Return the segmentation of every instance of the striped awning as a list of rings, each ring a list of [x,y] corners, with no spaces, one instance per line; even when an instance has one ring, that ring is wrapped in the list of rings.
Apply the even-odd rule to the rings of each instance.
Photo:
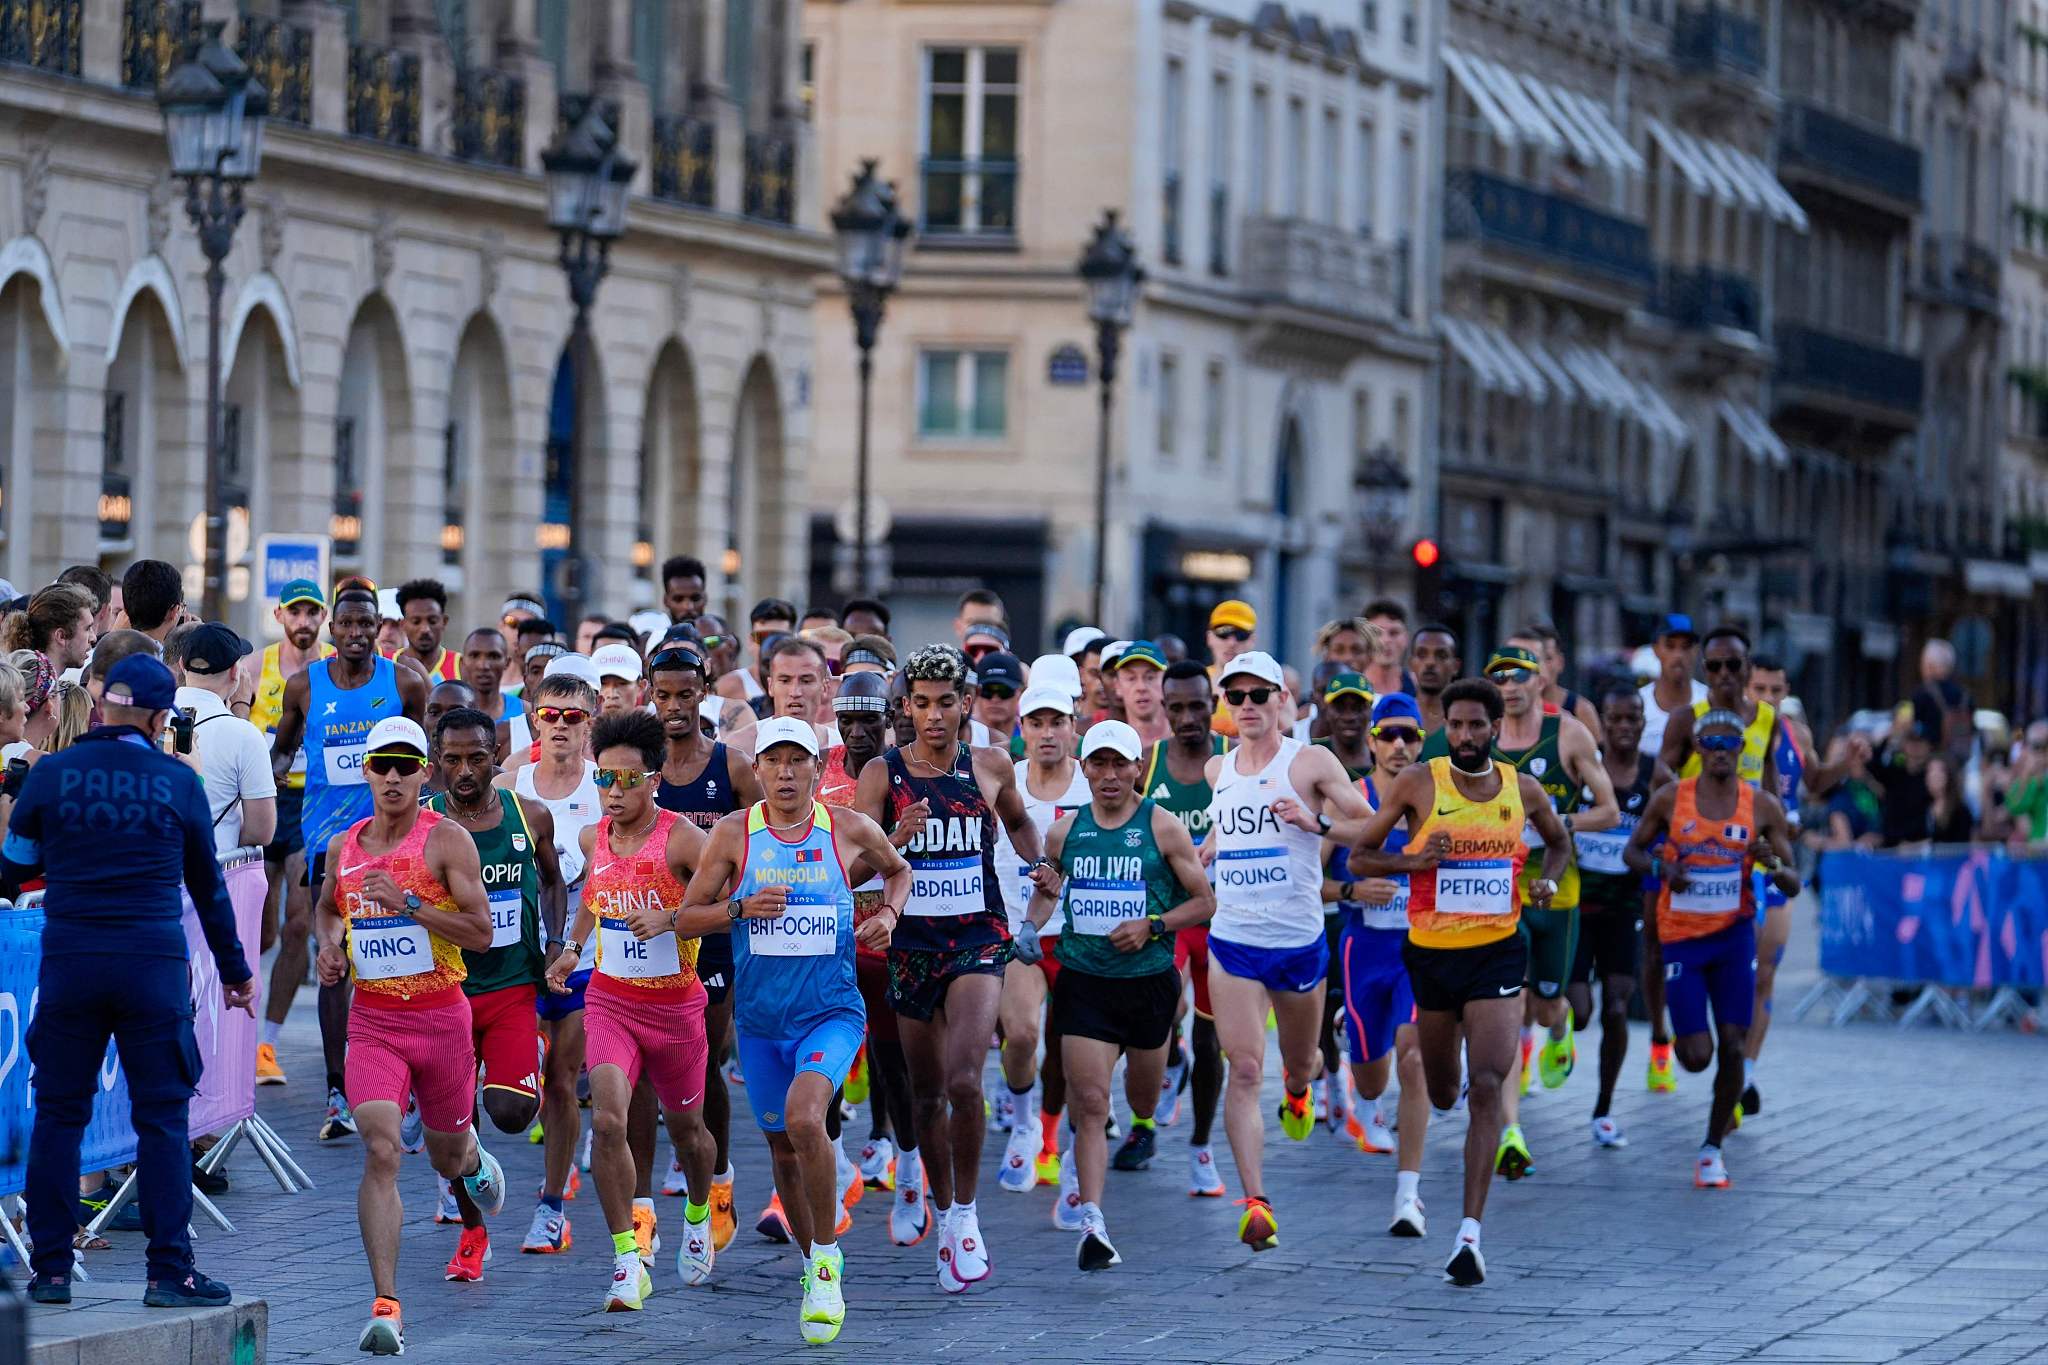
[[[1646,121],[1652,139],[1694,193],[1709,196],[1729,206],[1762,213],[1801,232],[1808,231],[1808,218],[1801,207],[1760,159],[1731,145],[1675,129],[1654,117]]]
[[[1790,452],[1785,443],[1772,429],[1756,408],[1726,399],[1719,399],[1716,404],[1716,412],[1735,440],[1756,462],[1782,466],[1790,465]]]
[[[1440,329],[1453,355],[1471,371],[1483,389],[1538,403],[1583,403],[1641,425],[1660,438],[1680,445],[1691,441],[1692,431],[1654,385],[1632,381],[1605,355],[1582,345],[1566,344],[1552,348],[1537,342],[1518,339],[1490,324],[1447,316],[1439,318]]]
[[[1641,174],[1645,164],[1624,133],[1597,100],[1476,54],[1447,46],[1442,49],[1445,66],[1497,139],[1510,145],[1532,145],[1554,152],[1566,153],[1583,164],[1608,168],[1618,174]]]

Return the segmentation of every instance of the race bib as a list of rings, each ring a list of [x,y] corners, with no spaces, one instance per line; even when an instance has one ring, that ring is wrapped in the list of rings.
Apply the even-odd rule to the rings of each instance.
[[[367,751],[367,742],[359,741],[349,744],[326,743],[321,750],[327,781],[330,786],[364,785],[366,781],[363,766]]]
[[[1071,882],[1066,904],[1068,923],[1077,935],[1104,937],[1120,924],[1146,914],[1146,888],[1143,882],[1096,879],[1076,879]]]
[[[1391,877],[1397,888],[1394,897],[1385,904],[1357,903],[1361,925],[1367,928],[1387,930],[1405,930],[1408,926],[1409,882],[1407,876]]]
[[[1575,832],[1575,841],[1579,864],[1582,870],[1606,874],[1625,874],[1628,870],[1622,855],[1632,833],[1633,820],[1624,816],[1625,827],[1609,831]]]
[[[1686,865],[1687,884],[1684,890],[1672,890],[1669,904],[1674,911],[1701,914],[1725,914],[1739,911],[1741,907],[1742,867],[1738,861]]]
[[[385,915],[354,917],[349,921],[348,947],[355,975],[358,980],[380,981],[432,972],[435,967],[429,931],[408,915]]]
[[[839,923],[837,906],[829,901],[801,902],[793,897],[786,902],[783,914],[768,919],[754,918],[744,919],[747,950],[753,954],[775,957],[829,956],[838,953]]]
[[[1214,884],[1219,892],[1233,892],[1246,897],[1269,891],[1284,891],[1290,881],[1289,852],[1284,848],[1250,848],[1219,851],[1214,863]]]
[[[984,888],[982,858],[976,854],[965,857],[921,860],[913,865],[913,884],[905,914],[921,917],[961,916],[985,914],[988,908]]]
[[[522,893],[520,887],[492,892],[487,896],[492,922],[492,949],[510,947],[521,940]]]
[[[1506,918],[1514,913],[1514,874],[1512,861],[1508,859],[1483,859],[1457,860],[1445,859],[1436,868],[1436,914]]]
[[[677,940],[673,932],[665,932],[645,941],[637,939],[625,919],[604,917],[599,920],[600,946],[599,971],[614,978],[643,980],[678,975],[682,970]]]

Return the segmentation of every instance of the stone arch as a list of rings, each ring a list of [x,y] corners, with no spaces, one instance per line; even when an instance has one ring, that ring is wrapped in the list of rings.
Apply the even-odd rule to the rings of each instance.
[[[661,559],[676,552],[703,555],[707,547],[701,543],[700,510],[705,474],[702,457],[698,383],[695,365],[684,343],[672,337],[658,353],[647,384],[641,440],[641,471],[642,525],[652,552],[647,575],[658,598],[663,585],[653,580]]]
[[[34,246],[43,267],[39,270],[14,262],[0,278],[0,572],[19,586],[31,586],[53,568],[63,551],[60,497],[63,483],[65,427],[60,377],[68,354],[47,257],[31,239],[24,239]],[[0,251],[0,263],[16,258],[19,241]]]
[[[136,557],[160,558],[181,565],[193,559],[187,544],[191,520],[203,510],[205,481],[203,410],[197,425],[174,324],[162,294],[146,286],[129,296],[117,311],[122,325],[112,334],[103,400],[100,486],[110,497],[129,498],[133,513],[125,536],[112,533],[113,521],[102,518],[108,533],[101,552],[110,567]]]
[[[569,627],[565,613],[578,607],[561,593],[560,569],[573,543],[591,568],[584,581],[580,609],[593,610],[607,603],[607,587],[623,582],[629,566],[602,562],[609,539],[608,428],[607,388],[601,350],[591,333],[579,339],[574,333],[563,343],[553,373],[542,475],[542,503],[537,535],[544,596],[552,617]]]
[[[336,539],[334,560],[337,573],[371,570],[385,562],[386,530],[413,520],[389,495],[401,490],[395,472],[411,466],[411,396],[407,378],[403,337],[395,309],[384,295],[375,292],[362,300],[348,329],[337,396],[330,490],[333,496],[330,528]]]
[[[486,620],[491,606],[529,579],[534,546],[516,512],[516,445],[509,366],[503,334],[489,312],[478,312],[464,326],[457,345],[448,398],[448,417],[436,466],[444,499],[441,546],[444,575],[449,587],[451,621]]]
[[[161,307],[175,348],[177,364],[181,370],[188,366],[190,353],[182,306],[172,274],[160,255],[153,253],[137,262],[123,283],[114,305],[109,337],[117,339],[122,336],[129,311],[139,297],[146,293],[154,296]]]
[[[52,261],[45,246],[36,237],[24,236],[13,239],[0,248],[0,284],[19,274],[27,274],[39,287],[37,301],[43,321],[61,362],[68,362],[69,348],[68,328]]]
[[[284,373],[290,385],[296,389],[302,386],[302,373],[295,318],[288,299],[278,278],[267,270],[249,278],[241,287],[224,331],[223,356],[237,356],[241,336],[250,319],[259,311],[268,313],[279,341]]]

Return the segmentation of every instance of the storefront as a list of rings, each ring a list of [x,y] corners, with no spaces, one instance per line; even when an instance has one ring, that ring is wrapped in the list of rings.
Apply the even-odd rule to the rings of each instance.
[[[1253,539],[1186,529],[1150,522],[1143,532],[1142,577],[1144,588],[1142,627],[1148,637],[1170,632],[1183,638],[1194,657],[1202,656],[1209,613],[1216,603],[1233,597],[1251,600],[1264,626],[1276,616],[1274,603],[1260,600],[1252,585],[1263,546]],[[1271,649],[1276,643],[1268,629],[1261,629],[1261,642]]]
[[[1045,612],[1048,538],[1045,522],[1034,519],[925,518],[904,516],[893,519],[884,547],[879,547],[871,594],[885,599],[892,610],[892,634],[899,645],[952,640],[952,622],[961,593],[985,587],[1001,595],[1010,620],[1015,651],[1027,661],[1046,648]],[[834,566],[843,550],[831,515],[815,515],[811,523],[810,602],[836,606],[853,594],[844,580],[835,588]]]

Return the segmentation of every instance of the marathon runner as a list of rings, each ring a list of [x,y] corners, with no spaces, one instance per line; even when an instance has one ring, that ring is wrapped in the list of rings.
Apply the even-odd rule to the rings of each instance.
[[[1367,732],[1372,722],[1375,695],[1361,673],[1350,671],[1339,671],[1329,678],[1321,693],[1321,712],[1328,722],[1328,733],[1312,742],[1336,755],[1349,777],[1355,780],[1365,777],[1373,768],[1373,757],[1367,742]]]
[[[464,993],[464,950],[482,952],[491,945],[490,915],[476,849],[455,823],[418,805],[428,744],[417,721],[389,715],[369,727],[355,746],[350,769],[371,799],[371,812],[333,835],[317,854],[334,872],[320,880],[317,920],[319,980],[329,990],[353,979],[357,1004],[347,1017],[346,1095],[365,1146],[357,1212],[376,1297],[357,1347],[378,1356],[404,1353],[404,1330],[396,1276],[403,1213],[397,1178],[401,1144],[401,1114],[411,1098],[419,1109],[428,1159],[440,1175],[463,1186],[465,1231],[501,1211],[506,1195],[501,1165],[482,1148],[473,1128],[476,1077],[470,1002]],[[345,660],[375,637],[375,599],[343,593],[335,619],[351,621],[337,640]],[[286,721],[291,720],[291,686],[287,686]]]
[[[1336,670],[1322,683],[1318,716],[1326,732],[1310,742],[1333,753],[1354,783],[1362,782],[1374,763],[1366,742],[1375,699],[1367,680],[1360,672]],[[1324,1062],[1324,1077],[1315,1084],[1317,1118],[1336,1126],[1355,1127],[1358,1121],[1347,1103],[1345,1075],[1337,1041],[1337,1019],[1345,999],[1343,955],[1339,946],[1346,916],[1339,902],[1327,894],[1327,883],[1323,901],[1325,932],[1329,950],[1329,965],[1319,1042]],[[1336,641],[1353,641],[1369,657],[1380,640],[1378,628],[1361,620],[1333,622],[1324,632]]]
[[[1601,699],[1601,718],[1606,741],[1601,760],[1617,800],[1618,823],[1610,830],[1574,832],[1581,886],[1580,925],[1576,955],[1567,994],[1578,1028],[1592,1020],[1591,993],[1596,981],[1601,989],[1599,1072],[1599,1090],[1592,1115],[1592,1138],[1599,1147],[1624,1148],[1628,1140],[1611,1115],[1613,1093],[1628,1046],[1628,1005],[1638,981],[1644,898],[1642,877],[1628,868],[1621,854],[1655,791],[1655,757],[1640,750],[1644,706],[1636,689],[1626,683],[1609,689]]]
[[[1171,730],[1170,737],[1150,748],[1140,786],[1156,804],[1180,820],[1198,849],[1206,842],[1212,826],[1209,762],[1226,751],[1226,741],[1210,729],[1215,706],[1208,670],[1196,661],[1184,660],[1169,665],[1162,686],[1163,707]],[[1208,951],[1209,925],[1202,923],[1184,927],[1175,936],[1175,966],[1191,987],[1194,1017],[1185,1049],[1179,1036],[1178,1005],[1175,1037],[1170,1046],[1166,1080],[1178,1091],[1183,1070],[1191,1087],[1193,1112],[1189,1160],[1189,1196],[1220,1197],[1226,1192],[1210,1146],[1211,1131],[1223,1084],[1223,1063],[1209,994]],[[1170,1113],[1177,1100],[1170,1096],[1164,1101]]]
[[[1404,874],[1358,876],[1350,869],[1350,849],[1326,838],[1324,898],[1339,905],[1343,925],[1337,959],[1353,1085],[1359,1098],[1375,1102],[1372,1112],[1362,1121],[1354,1111],[1347,1126],[1363,1152],[1384,1154],[1396,1148],[1383,1116],[1383,1098],[1392,1073],[1399,1071],[1397,1179],[1390,1235],[1421,1238],[1427,1230],[1418,1186],[1430,1109],[1414,1018],[1416,1002],[1402,955],[1409,924],[1409,878]],[[1358,779],[1373,810],[1380,808],[1383,794],[1413,762],[1424,740],[1415,699],[1396,692],[1376,700],[1369,719],[1373,775]],[[1406,843],[1405,825],[1388,833],[1383,849],[1400,854]]]
[[[1475,1286],[1485,1279],[1481,1224],[1502,1126],[1504,1089],[1515,1060],[1529,947],[1517,930],[1523,904],[1541,908],[1553,897],[1570,858],[1570,836],[1536,778],[1492,757],[1505,708],[1498,687],[1481,677],[1453,682],[1443,692],[1447,756],[1410,767],[1383,790],[1380,808],[1366,822],[1340,821],[1327,836],[1352,848],[1351,868],[1360,875],[1410,874],[1409,939],[1403,950],[1417,1005],[1416,1023],[1426,1083],[1433,1107],[1446,1112],[1458,1102],[1462,1077],[1468,1084],[1469,1121],[1464,1150],[1464,1216],[1444,1274],[1454,1285]],[[1542,874],[1531,880],[1521,876],[1528,852],[1521,829],[1533,821],[1544,843]],[[1403,820],[1409,830],[1402,854],[1383,852],[1385,841]]]
[[[692,556],[676,555],[664,560],[660,568],[660,579],[662,586],[662,607],[672,623],[694,623],[706,608],[708,575],[704,562]]]
[[[498,730],[498,760],[503,763],[510,754],[525,750],[531,738],[524,707],[506,696],[502,690],[502,683],[510,658],[506,635],[497,628],[486,626],[471,631],[465,639],[461,659],[462,678],[473,686],[478,696],[477,708],[493,718]]]
[[[696,829],[706,833],[724,816],[762,799],[759,785],[743,753],[703,735],[698,706],[709,695],[704,654],[684,643],[659,648],[649,661],[650,700],[663,735],[660,781],[653,800],[664,810],[677,812]],[[729,934],[714,929],[697,939],[695,967],[705,998],[704,1024],[708,1057],[703,1096],[703,1122],[715,1146],[711,1197],[714,1240],[719,1251],[729,1245],[736,1231],[732,1170],[729,1155],[731,1097],[722,1063],[732,1041],[732,943]],[[635,1131],[650,1168],[654,1150],[653,1105],[645,1099],[636,1102]],[[665,1193],[680,1193],[684,1182],[678,1152],[672,1152],[662,1187]],[[654,1216],[650,1197],[645,1213]]]
[[[1567,715],[1579,720],[1593,737],[1596,748],[1605,742],[1595,700],[1563,686],[1560,681],[1566,660],[1559,632],[1547,622],[1533,622],[1509,637],[1507,643],[1529,649],[1538,659],[1543,680],[1541,703],[1546,714]]]
[[[700,859],[704,836],[689,821],[653,803],[663,749],[663,726],[654,717],[635,710],[597,722],[590,737],[605,816],[581,835],[586,871],[584,898],[566,943],[547,970],[548,989],[564,995],[589,943],[595,957],[584,1008],[593,1128],[593,1171],[614,1254],[605,1305],[607,1311],[638,1311],[654,1287],[648,1268],[656,1251],[651,1214],[642,1218],[636,1158],[628,1143],[628,1111],[642,1074],[650,1078],[686,1172],[685,1236],[678,1254],[678,1275],[688,1286],[708,1283],[715,1259],[709,1206],[713,1145],[701,1115],[706,1073],[705,995],[694,970],[697,942],[675,931],[688,877]]]
[[[1169,738],[1170,727],[1163,710],[1163,682],[1167,661],[1153,641],[1141,639],[1130,642],[1116,658],[1111,684],[1122,703],[1123,718],[1138,735],[1140,743],[1148,748]]]
[[[1421,716],[1425,735],[1434,734],[1444,726],[1442,692],[1459,677],[1462,665],[1458,639],[1450,627],[1430,622],[1418,628],[1411,639],[1407,662],[1415,682],[1414,694]]]
[[[835,1340],[844,1321],[843,1258],[833,1231],[843,1214],[834,1148],[826,1133],[826,1117],[863,1041],[866,1020],[855,967],[856,940],[884,950],[912,885],[909,867],[875,823],[850,808],[831,809],[815,797],[821,774],[815,727],[808,719],[783,716],[760,723],[753,772],[766,796],[747,810],[728,815],[714,825],[678,926],[685,933],[729,929],[734,952],[737,1041],[751,1105],[771,1151],[775,1185],[793,1239],[804,1262],[800,1327],[804,1340],[817,1345]],[[856,866],[883,879],[882,902],[857,926],[853,888]]]
[[[402,618],[406,644],[396,653],[395,660],[411,660],[434,684],[462,677],[460,656],[443,646],[443,636],[448,624],[446,587],[436,579],[420,578],[405,582],[396,590],[395,599]]]
[[[915,730],[914,742],[862,770],[856,800],[859,811],[891,830],[906,819],[917,822],[916,835],[901,849],[915,875],[911,895],[889,949],[890,994],[909,1066],[927,1178],[939,1225],[937,1275],[941,1291],[958,1294],[990,1273],[990,1259],[978,1225],[975,1199],[985,1124],[980,1076],[1001,996],[1001,975],[1012,950],[995,859],[994,827],[999,819],[1037,886],[1050,890],[1057,883],[1017,789],[1013,764],[1001,751],[973,750],[961,742],[966,684],[966,659],[951,646],[933,645],[913,653],[901,671],[907,682],[906,711]]]
[[[1645,752],[1660,754],[1669,717],[1707,699],[1707,688],[1693,676],[1699,648],[1699,637],[1689,615],[1674,612],[1661,618],[1651,649],[1660,668],[1656,677],[1639,688],[1646,714],[1642,747]]]
[[[265,905],[263,945],[278,944],[264,1001],[264,1017],[256,1062],[257,1085],[283,1085],[287,1079],[275,1053],[281,1031],[308,966],[307,946],[312,932],[312,901],[304,880],[304,847],[301,823],[306,776],[303,751],[294,748],[290,768],[277,779],[277,828],[264,853],[269,884]],[[298,579],[285,584],[273,613],[285,636],[262,650],[258,685],[249,716],[251,723],[274,739],[286,683],[310,663],[333,654],[333,647],[319,639],[327,614],[321,587],[310,580]]]
[[[448,817],[474,841],[491,923],[491,942],[485,951],[465,949],[463,991],[470,1005],[472,1049],[481,1065],[483,1111],[500,1133],[525,1133],[540,1112],[541,1063],[534,1036],[537,991],[545,968],[543,925],[547,943],[561,940],[564,914],[564,884],[555,849],[553,821],[546,805],[491,787],[495,726],[481,710],[457,707],[440,717],[433,741],[445,791],[427,802],[427,810]],[[489,1236],[470,1198],[459,1185],[446,1184],[442,1203],[452,1203],[464,1229],[445,1273],[448,1280],[479,1281],[489,1252]]]
[[[423,728],[429,736],[430,748],[426,782],[423,787],[423,798],[439,795],[444,789],[438,763],[438,722],[442,716],[455,709],[475,709],[476,693],[470,685],[460,679],[430,684],[423,714]]]
[[[312,662],[285,682],[273,739],[272,768],[280,783],[296,765],[304,772],[306,785],[301,817],[307,852],[306,885],[318,901],[327,869],[325,852],[334,838],[371,813],[372,794],[363,777],[366,737],[380,719],[402,715],[419,725],[428,688],[423,676],[376,654],[374,644],[378,621],[375,591],[350,585],[337,593],[329,628],[336,651],[330,659]],[[344,1088],[350,990],[346,980],[338,975],[320,985],[318,1007],[329,1100],[319,1136],[325,1142],[356,1132]],[[422,731],[421,756],[427,748]]]
[[[495,780],[495,787],[546,807],[552,824],[552,842],[565,891],[565,917],[581,905],[586,866],[581,835],[602,817],[601,797],[594,780],[597,765],[586,756],[598,698],[589,683],[567,668],[544,676],[528,695],[541,748],[537,760]],[[592,968],[581,966],[565,979],[566,991],[542,990],[535,1001],[540,1030],[546,1041],[541,1099],[544,1173],[538,1203],[521,1252],[553,1255],[571,1248],[573,1238],[563,1203],[579,1182],[575,1172],[582,1127],[577,1091],[586,1056],[585,991]],[[565,942],[566,925],[550,921],[543,955],[549,964]]]
[[[1738,756],[1746,745],[1747,718],[1717,707],[1696,718],[1690,744],[1700,752],[1701,772],[1658,790],[1624,850],[1628,867],[1663,883],[1656,913],[1646,921],[1647,937],[1661,946],[1666,975],[1666,995],[1679,1063],[1689,1072],[1702,1072],[1720,1053],[1705,1140],[1696,1160],[1694,1183],[1699,1188],[1725,1188],[1730,1184],[1721,1148],[1743,1090],[1742,1059],[1755,1001],[1755,913],[1751,868],[1762,868],[1788,897],[1797,893],[1799,880],[1791,870],[1788,828],[1777,797],[1740,778]],[[1711,1002],[1714,1032],[1709,1032],[1708,1007]]]
[[[1278,1246],[1278,1227],[1263,1182],[1264,1125],[1259,1110],[1269,1008],[1277,1020],[1283,1091],[1279,1114],[1284,1133],[1296,1141],[1306,1140],[1315,1123],[1311,1089],[1323,1065],[1318,1046],[1329,951],[1324,929],[1318,837],[1335,817],[1362,817],[1369,809],[1333,754],[1289,737],[1285,731],[1294,711],[1279,663],[1262,650],[1238,654],[1219,669],[1224,702],[1240,740],[1237,749],[1209,761],[1216,903],[1209,942],[1209,991],[1221,1045],[1230,1065],[1224,1117],[1245,1197],[1237,1236],[1255,1252]]]
[[[1061,968],[1055,945],[1035,957],[1014,956],[1004,969],[999,1016],[1003,1038],[1001,1061],[1013,1123],[997,1180],[1002,1189],[1022,1194],[1038,1184],[1059,1184],[1064,1197],[1067,1182],[1059,1166],[1059,1122],[1066,1098],[1058,1033],[1046,1031],[1042,1106],[1038,1054],[1046,1003]],[[1016,787],[1041,841],[1056,819],[1088,802],[1089,783],[1075,756],[1074,697],[1059,687],[1031,686],[1020,697],[1019,710],[1026,757],[1014,764]],[[1028,936],[1026,921],[1034,886],[1031,870],[1004,835],[996,862],[1012,939]],[[1064,1207],[1055,1209],[1056,1220],[1069,1212]]]
[[[1084,1272],[1121,1264],[1102,1213],[1112,1075],[1119,1056],[1126,1058],[1125,1089],[1133,1113],[1131,1145],[1144,1135],[1144,1156],[1149,1160],[1153,1123],[1181,981],[1173,962],[1173,932],[1214,913],[1213,894],[1185,826],[1142,794],[1139,734],[1125,722],[1107,721],[1091,727],[1081,745],[1090,801],[1058,819],[1047,839],[1047,858],[1065,880],[1059,903],[1064,924],[1059,940],[1063,965],[1054,986],[1052,1032],[1060,1038],[1072,1106],[1080,1239],[1076,1260]],[[1043,887],[1034,887],[1018,949],[1028,957],[1042,945],[1036,930],[1046,927],[1057,902]],[[1119,1151],[1119,1169],[1141,1169],[1143,1161],[1124,1162]]]

